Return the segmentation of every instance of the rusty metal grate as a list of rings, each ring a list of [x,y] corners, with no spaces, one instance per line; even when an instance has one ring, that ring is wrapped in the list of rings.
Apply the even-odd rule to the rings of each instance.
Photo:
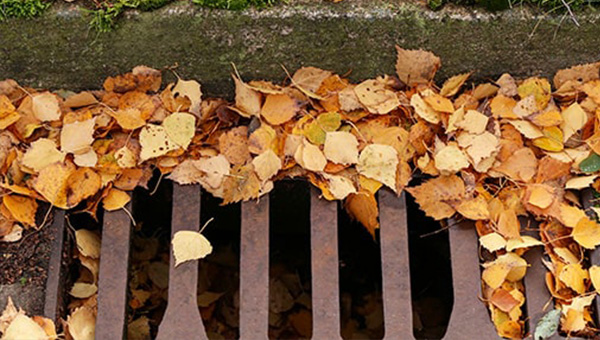
[[[379,194],[380,222],[385,339],[413,339],[413,332],[406,202],[404,195],[397,197],[392,193],[382,190]],[[265,196],[258,202],[242,202],[240,272],[240,339],[268,339],[269,283],[269,197]],[[337,213],[337,203],[318,199],[319,191],[312,188],[310,201],[312,284],[313,339],[341,339],[340,330]],[[454,295],[454,304],[445,339],[493,339],[498,337],[481,300],[480,265],[478,254],[478,241],[474,226],[469,222],[462,222],[450,227],[449,234]],[[127,285],[131,230],[130,218],[124,211],[104,213],[99,281],[98,308],[96,339],[117,339],[123,336],[126,327]],[[196,301],[196,291],[198,276],[198,264],[193,262],[183,263],[175,270],[171,253],[167,309],[158,330],[157,339],[207,339]],[[54,251],[51,258],[44,315],[53,319],[63,314],[61,298],[64,294],[61,265],[63,254],[62,248],[64,236],[64,212],[58,211],[50,227],[56,236]],[[545,269],[541,261],[543,250],[539,247],[529,251],[526,256],[531,266],[525,279],[527,320],[530,331],[542,315],[542,308],[551,298],[545,286],[544,277]],[[184,229],[196,230],[200,227],[201,190],[199,186],[181,186],[174,184],[171,234]],[[600,264],[600,251],[596,250],[591,255],[592,263]],[[596,298],[596,310],[600,312],[600,301]]]

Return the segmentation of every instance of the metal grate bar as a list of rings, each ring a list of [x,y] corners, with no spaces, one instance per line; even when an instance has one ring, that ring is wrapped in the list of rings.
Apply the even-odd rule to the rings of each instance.
[[[265,196],[257,202],[242,202],[241,234],[240,275],[240,339],[246,339],[259,340],[268,339],[269,293],[269,197]]]
[[[44,310],[44,315],[56,322],[61,313],[64,305],[63,301],[64,295],[64,270],[62,270],[62,259],[64,247],[64,237],[65,231],[64,226],[65,212],[61,208],[54,211],[52,223],[47,227],[51,229],[50,234],[53,236],[51,252],[49,261],[48,276],[46,283]]]
[[[104,217],[99,274],[98,311],[95,338],[99,340],[122,338],[125,328],[125,319],[127,303],[127,294],[128,270],[130,247],[131,223],[130,218],[124,210],[105,212]],[[125,207],[131,210],[131,202]]]
[[[525,253],[524,258],[530,265],[524,279],[526,302],[526,306],[528,318],[528,328],[530,333],[533,333],[537,324],[540,319],[547,312],[544,308],[548,303],[552,306],[551,296],[546,286],[545,281],[546,269],[542,262],[542,258],[545,248],[537,246],[530,249]],[[533,237],[539,238],[539,233],[535,231],[525,233]]]
[[[198,339],[205,340],[207,337],[197,303],[198,262],[194,261],[184,262],[175,269],[175,261],[171,250],[170,259],[168,297],[168,305],[163,319],[158,330],[157,339]],[[198,231],[200,225],[201,191],[199,185],[182,186],[174,184],[173,191],[173,196],[171,226],[171,239],[176,232],[185,230]]]
[[[593,205],[594,199],[594,190],[590,188],[589,189],[583,190],[581,196],[582,203],[583,207],[587,210]],[[591,265],[600,265],[600,248],[597,247],[590,252],[590,259]],[[597,320],[597,326],[600,321],[600,297],[596,296],[595,301],[595,305]]]
[[[481,287],[480,265],[478,255],[478,240],[474,224],[470,222],[457,222],[453,220],[448,220],[451,225],[449,229],[454,297],[454,304],[445,339],[497,339],[497,334],[490,320],[486,306],[479,299]]]
[[[313,339],[341,339],[339,287],[339,272],[338,239],[337,202],[327,201],[319,198],[319,190],[311,187],[311,203],[310,207],[311,215],[311,252],[312,274]]]
[[[383,297],[384,309],[385,339],[414,339],[413,328],[409,257],[407,219],[405,193],[398,197],[388,190],[380,190],[379,195],[380,223],[380,236],[382,260]]]

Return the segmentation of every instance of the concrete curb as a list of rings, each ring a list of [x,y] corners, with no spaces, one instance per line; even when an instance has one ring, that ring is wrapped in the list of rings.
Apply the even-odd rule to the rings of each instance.
[[[229,76],[233,61],[245,79],[285,79],[282,63],[290,72],[303,65],[312,65],[342,73],[352,71],[350,78],[357,80],[394,72],[395,44],[408,48],[422,48],[432,50],[442,58],[443,65],[438,75],[439,79],[461,72],[475,70],[475,79],[493,78],[506,71],[516,76],[551,75],[558,69],[580,63],[600,60],[600,12],[590,11],[578,14],[579,28],[565,16],[545,16],[523,8],[496,13],[488,13],[473,9],[447,8],[435,13],[418,4],[387,0],[347,0],[338,4],[315,2],[297,1],[263,10],[250,9],[240,12],[204,9],[180,1],[154,12],[127,12],[118,29],[108,34],[98,34],[88,28],[88,19],[77,6],[65,4],[54,6],[45,16],[31,20],[10,19],[0,24],[0,79],[13,78],[27,85],[46,88],[98,89],[106,76],[124,72],[141,63],[157,68],[178,64],[177,72],[181,77],[199,79],[208,95],[231,95],[233,86]]]

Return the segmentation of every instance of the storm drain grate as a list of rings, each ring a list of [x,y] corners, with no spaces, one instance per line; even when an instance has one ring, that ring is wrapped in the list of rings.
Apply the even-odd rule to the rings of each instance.
[[[406,203],[404,195],[398,197],[386,190],[381,190],[378,197],[380,213],[380,231],[385,339],[412,339],[413,335],[410,270]],[[240,302],[240,339],[268,339],[269,297],[269,195],[256,202],[243,202],[241,210]],[[338,240],[338,224],[337,203],[320,199],[318,190],[311,188],[310,219],[312,286],[313,339],[341,339],[340,328]],[[478,254],[478,241],[474,226],[469,222],[456,222],[449,229],[454,304],[445,339],[493,339],[497,337],[486,308],[481,301],[480,266]],[[117,339],[123,336],[126,326],[128,266],[130,253],[131,223],[129,216],[123,211],[104,212],[103,219],[96,339]],[[196,262],[186,262],[175,268],[171,252],[167,309],[158,330],[157,339],[207,339],[196,301],[198,266]],[[51,226],[56,237],[50,264],[45,303],[45,315],[53,319],[63,314],[64,272],[61,267],[64,232],[64,211],[57,211]],[[525,254],[531,266],[525,279],[528,330],[532,330],[543,313],[543,308],[551,299],[544,282],[545,269],[541,260],[543,249],[539,246]],[[173,184],[171,235],[181,230],[198,230],[200,226],[201,186],[182,186]],[[591,254],[592,263],[600,264],[600,250]],[[600,309],[600,301],[596,298],[596,310]]]

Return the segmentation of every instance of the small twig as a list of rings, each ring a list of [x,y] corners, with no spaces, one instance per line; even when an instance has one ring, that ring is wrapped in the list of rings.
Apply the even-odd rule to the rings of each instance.
[[[210,223],[214,220],[214,217],[211,217],[203,226],[199,231],[199,233],[202,233],[203,231],[209,224]]]
[[[156,184],[154,188],[150,194],[148,195],[152,196],[156,193],[161,182],[164,175],[162,172],[161,172]]]
[[[134,218],[130,211],[124,207],[120,208],[128,215],[133,225],[136,226],[137,224],[137,223]]]
[[[580,25],[577,20],[575,16],[570,7],[569,2],[568,4],[565,0],[561,0],[561,1],[567,10],[572,20],[576,26],[580,27]]]

